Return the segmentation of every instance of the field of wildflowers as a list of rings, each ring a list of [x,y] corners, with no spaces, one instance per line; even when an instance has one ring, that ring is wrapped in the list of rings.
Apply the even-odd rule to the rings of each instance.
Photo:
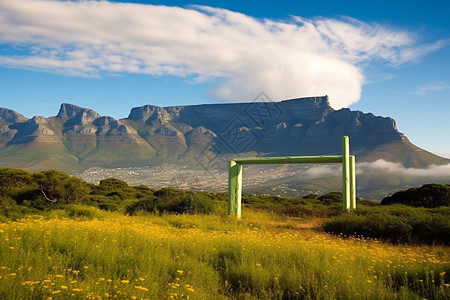
[[[166,215],[124,216],[117,213],[104,213],[102,218],[76,218],[32,216],[13,222],[0,223],[0,299],[214,299],[450,299],[450,252],[447,246],[422,246],[392,245],[372,240],[355,238],[347,239],[326,234],[313,229],[305,229],[293,219],[285,219],[266,213],[248,211],[241,220],[219,215]]]

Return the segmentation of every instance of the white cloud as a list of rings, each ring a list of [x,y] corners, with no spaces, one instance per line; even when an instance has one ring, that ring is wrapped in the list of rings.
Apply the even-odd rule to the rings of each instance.
[[[426,168],[406,168],[401,164],[380,159],[372,162],[356,162],[356,176],[384,176],[383,174],[395,175],[406,180],[415,180],[420,179],[427,180],[448,178],[450,183],[450,164],[444,165],[431,165]],[[301,177],[311,179],[338,176],[342,176],[342,166],[339,164],[327,164],[323,165],[310,166],[306,170],[301,170]]]
[[[334,165],[327,165],[313,166],[309,167],[306,171],[302,172],[301,173],[301,177],[302,176],[309,179],[322,178],[326,177],[341,176],[342,174],[342,167],[339,163]]]
[[[25,50],[16,55],[0,55],[0,65],[12,67],[27,68],[78,76],[106,76],[119,73],[137,73],[157,76],[170,75],[185,77],[194,82],[215,80],[219,83],[210,91],[214,97],[234,101],[250,100],[262,90],[275,99],[283,99],[328,94],[333,108],[345,107],[359,100],[364,77],[360,66],[377,60],[389,64],[397,64],[409,61],[443,46],[442,41],[429,45],[416,45],[413,36],[407,32],[345,18],[341,20],[323,18],[311,20],[295,17],[285,22],[254,18],[232,11],[202,6],[193,6],[186,8],[100,1],[82,1],[0,0],[0,44],[19,46]]]
[[[376,174],[385,173],[394,174],[399,176],[403,176],[420,177],[431,179],[432,178],[443,178],[448,177],[450,181],[450,164],[444,165],[432,165],[428,167],[423,169],[413,168],[408,168],[404,167],[401,163],[397,163],[391,162],[381,159],[373,162],[367,162],[357,163],[357,167],[356,171],[357,175],[365,175],[373,173],[378,173]]]
[[[445,90],[450,89],[450,84],[441,81],[437,81],[432,83],[420,86],[411,94],[418,95],[426,95],[430,93],[437,92]]]

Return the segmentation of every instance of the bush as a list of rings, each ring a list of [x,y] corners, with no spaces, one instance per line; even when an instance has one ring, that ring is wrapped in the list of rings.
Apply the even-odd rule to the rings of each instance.
[[[103,213],[98,209],[94,207],[85,205],[75,204],[68,204],[70,205],[66,205],[64,209],[69,217],[83,217],[91,219],[94,218],[100,218],[104,216],[104,213]]]
[[[164,210],[169,212],[182,213],[207,214],[214,212],[214,205],[211,199],[205,195],[191,192],[187,192],[177,200],[166,206]]]
[[[145,212],[156,212],[156,207],[157,201],[156,197],[150,197],[148,198],[135,201],[126,206],[125,211],[126,214],[130,215],[134,215],[138,212],[140,211]]]
[[[26,206],[17,205],[15,201],[9,198],[5,197],[0,197],[0,215],[3,216],[0,220],[0,222],[4,222],[10,220],[16,220],[21,219],[27,215],[27,214],[36,213],[37,211],[31,208],[25,207]]]
[[[24,170],[19,169],[7,168],[0,168],[0,196],[4,196],[14,198],[19,194],[21,194],[25,191],[31,190],[35,190],[37,188],[37,184],[33,180],[32,173]]]
[[[334,206],[328,207],[320,205],[317,207],[311,205],[299,204],[293,204],[291,205],[286,205],[279,207],[275,208],[273,211],[278,214],[290,217],[309,218],[307,217],[326,218],[331,217],[342,214],[343,212],[341,207],[336,207]]]
[[[184,196],[185,191],[172,188],[162,188],[154,193],[154,197],[155,195],[159,200],[159,202],[164,203],[170,203],[176,199],[180,198],[183,194]]]
[[[118,204],[111,202],[103,202],[98,204],[98,208],[101,210],[114,212],[116,211],[120,211],[121,209],[121,208]]]
[[[124,181],[119,179],[113,178],[108,178],[100,181],[99,186],[102,189],[106,191],[120,190],[123,189],[127,188],[130,186]]]
[[[325,205],[330,205],[341,204],[343,200],[343,193],[341,192],[332,192],[321,196],[318,198],[319,202]]]
[[[431,243],[450,244],[450,208],[433,209],[419,208],[409,208],[405,206],[398,206],[370,208],[360,209],[348,214],[344,214],[333,219],[323,223],[324,230],[330,233],[341,234],[348,236],[354,235],[387,240],[396,243]]]
[[[111,211],[119,211],[121,208],[119,202],[114,200],[109,197],[108,197],[101,195],[89,195],[82,198],[81,203],[88,205],[94,206],[102,210]]]
[[[19,206],[18,205],[14,206],[11,206],[3,208],[0,209],[0,215],[4,216],[4,221],[9,220],[15,221],[23,218],[27,215],[29,214],[36,213],[36,211],[23,206]]]
[[[426,184],[419,188],[412,188],[405,191],[400,191],[395,193],[391,196],[386,197],[381,201],[381,205],[400,204],[417,207],[421,207],[432,208],[442,206],[450,206],[450,185],[436,184]]]

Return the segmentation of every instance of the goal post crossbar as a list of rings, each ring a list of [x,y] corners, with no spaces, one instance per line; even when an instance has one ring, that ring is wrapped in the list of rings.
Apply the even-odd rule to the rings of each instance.
[[[349,139],[347,136],[343,136],[342,141],[342,155],[299,156],[265,157],[235,158],[229,161],[228,200],[228,214],[233,215],[240,219],[241,212],[242,178],[242,166],[246,164],[280,164],[323,163],[342,163],[342,173],[343,205],[343,209],[348,211],[351,209],[356,209],[356,191],[355,168],[355,156],[349,154]]]

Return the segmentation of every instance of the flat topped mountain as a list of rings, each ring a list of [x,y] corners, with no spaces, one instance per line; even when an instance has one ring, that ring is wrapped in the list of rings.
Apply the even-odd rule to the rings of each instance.
[[[76,172],[93,166],[110,167],[148,166],[172,163],[191,166],[200,165],[206,168],[226,168],[226,162],[229,158],[242,155],[257,156],[340,154],[341,150],[340,140],[343,135],[349,135],[352,154],[356,155],[358,161],[371,161],[381,158],[389,161],[400,162],[407,167],[422,167],[433,164],[446,164],[450,162],[415,146],[396,128],[395,120],[348,109],[335,110],[329,105],[328,96],[294,99],[277,102],[264,102],[216,104],[162,107],[151,105],[132,108],[128,118],[120,120],[107,116],[101,116],[93,110],[66,103],[62,104],[59,113],[54,117],[45,118],[38,116],[29,119],[11,110],[0,108],[0,166],[20,167],[33,170],[55,168],[70,172]]]

